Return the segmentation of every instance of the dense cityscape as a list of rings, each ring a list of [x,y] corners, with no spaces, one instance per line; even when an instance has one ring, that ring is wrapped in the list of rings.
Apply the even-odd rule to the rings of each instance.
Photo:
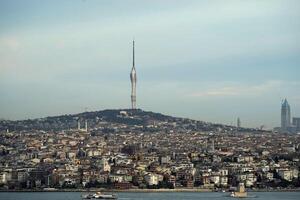
[[[0,190],[20,190],[24,189],[33,190],[81,189],[98,188],[124,190],[133,189],[173,189],[224,190],[234,190],[240,186],[255,190],[263,189],[267,190],[296,189],[300,187],[299,171],[300,161],[300,134],[300,118],[293,118],[291,124],[291,109],[286,99],[282,102],[281,115],[281,127],[271,130],[265,130],[261,127],[256,129],[242,127],[238,117],[236,126],[232,126],[211,123],[189,119],[167,116],[162,114],[144,111],[136,108],[136,93],[137,75],[135,67],[135,53],[133,40],[133,66],[130,74],[131,86],[131,109],[119,110],[105,110],[101,111],[17,121],[5,120],[0,120]]]
[[[98,199],[123,200],[223,200],[254,198],[258,200],[298,200],[300,196],[300,92],[300,59],[299,55],[300,39],[300,0],[253,1],[200,1],[196,0],[182,1],[162,0],[150,1],[131,0],[113,1],[85,0],[11,1],[0,1],[0,200],[94,200]]]
[[[95,188],[118,189],[152,189],[167,188],[171,189],[192,188],[212,190],[221,189],[230,190],[242,182],[249,189],[294,189],[300,186],[299,173],[300,135],[283,133],[216,124],[188,119],[171,117],[156,113],[143,111],[139,109],[128,109],[126,110],[107,110],[96,112],[86,112],[81,114],[42,118],[33,120],[14,121],[2,120],[0,124],[0,154],[0,186],[2,190],[15,189],[45,190],[49,189],[82,189]]]

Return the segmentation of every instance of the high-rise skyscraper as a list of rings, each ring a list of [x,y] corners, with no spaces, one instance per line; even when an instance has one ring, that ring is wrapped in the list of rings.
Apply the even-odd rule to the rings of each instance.
[[[291,124],[290,125],[291,121],[291,117],[290,106],[286,98],[282,103],[281,110],[281,129],[284,131],[286,131]]]
[[[133,39],[133,64],[132,69],[130,74],[131,84],[131,107],[132,109],[136,109],[136,85],[137,79],[135,65],[135,51],[134,46],[135,44]]]
[[[300,132],[300,117],[293,117],[292,123],[295,128],[297,132]]]

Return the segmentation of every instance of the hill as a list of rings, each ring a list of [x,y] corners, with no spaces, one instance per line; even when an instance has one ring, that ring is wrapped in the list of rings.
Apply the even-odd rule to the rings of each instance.
[[[112,110],[104,110],[100,111],[86,112],[75,114],[56,116],[34,119],[11,121],[13,120],[0,120],[0,130],[19,131],[33,130],[56,131],[73,129],[77,129],[80,122],[81,128],[85,126],[86,121],[89,129],[92,130],[105,127],[110,129],[114,129],[120,126],[128,128],[136,128],[138,127],[146,131],[157,131],[161,130],[174,129],[177,131],[217,131],[221,129],[224,130],[232,131],[236,129],[236,127],[229,126],[220,124],[216,124],[195,120],[183,118],[169,116],[158,113],[148,111],[144,111],[140,109],[133,110],[131,109],[116,109]],[[249,129],[241,128],[240,131],[254,131],[254,129]]]

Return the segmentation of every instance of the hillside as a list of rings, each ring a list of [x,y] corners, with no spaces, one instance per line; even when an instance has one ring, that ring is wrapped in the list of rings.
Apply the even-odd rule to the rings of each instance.
[[[237,128],[225,125],[209,123],[201,121],[194,120],[169,116],[158,113],[151,112],[138,109],[134,110],[128,109],[116,109],[114,110],[106,110],[65,115],[48,117],[35,119],[21,120],[16,121],[8,120],[4,120],[0,121],[0,130],[4,131],[8,129],[10,131],[34,130],[55,131],[74,129],[78,128],[78,122],[80,122],[81,128],[85,126],[86,121],[90,130],[106,127],[113,129],[119,126],[125,126],[128,128],[132,127],[133,128],[139,127],[146,131],[153,130],[151,131],[173,128],[177,131],[215,131],[221,129],[231,131]],[[240,131],[252,131],[255,129],[247,129],[241,128]]]

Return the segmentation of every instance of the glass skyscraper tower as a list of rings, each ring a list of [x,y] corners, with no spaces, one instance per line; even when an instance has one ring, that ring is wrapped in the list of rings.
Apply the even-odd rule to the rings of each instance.
[[[282,104],[281,109],[281,129],[284,131],[288,129],[291,125],[291,117],[290,106],[287,100],[288,99],[285,99]]]

